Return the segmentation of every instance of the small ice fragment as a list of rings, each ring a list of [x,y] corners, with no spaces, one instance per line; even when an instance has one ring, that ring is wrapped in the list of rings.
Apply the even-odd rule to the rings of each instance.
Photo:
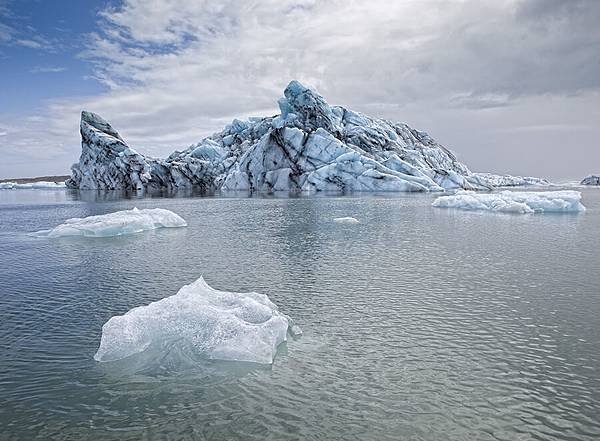
[[[286,341],[289,323],[287,316],[279,312],[277,307],[265,294],[219,291],[211,288],[202,277],[189,285],[183,286],[176,294],[145,306],[135,307],[122,316],[114,316],[103,325],[100,346],[94,357],[96,361],[103,362],[119,360],[143,351],[152,346],[157,347],[165,351],[172,345],[180,345],[187,351],[192,351],[211,359],[242,361],[268,364],[272,363],[278,347],[282,342]]]
[[[52,229],[39,231],[32,234],[39,237],[47,237],[52,238],[68,236],[101,237],[106,237],[126,235],[159,228],[165,228],[184,227],[188,225],[183,218],[169,210],[157,208],[153,209],[141,209],[134,208],[131,210],[119,211],[103,215],[99,215],[82,218],[74,218],[66,220],[64,223]]]
[[[302,330],[299,325],[294,325],[290,327],[289,331],[293,338],[299,337],[303,334]]]
[[[333,221],[337,223],[356,224],[360,223],[358,222],[360,221],[353,217],[340,217],[338,218],[334,218]]]
[[[497,193],[479,193],[471,191],[460,191],[453,195],[438,197],[433,203],[433,207],[448,208],[454,208],[464,210],[483,210],[495,212],[516,213],[523,214],[553,212],[577,212],[586,211],[581,201],[581,192],[570,191],[520,192],[504,191]]]

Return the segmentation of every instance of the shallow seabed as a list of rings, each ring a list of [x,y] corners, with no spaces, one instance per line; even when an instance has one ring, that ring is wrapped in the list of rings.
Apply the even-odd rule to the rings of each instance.
[[[587,212],[580,214],[511,215],[436,209],[430,206],[436,195],[374,195],[343,197],[202,197],[193,193],[168,198],[60,190],[22,190],[0,192],[0,440],[249,440],[253,439],[436,440],[592,440],[600,438],[600,189],[582,190]],[[189,351],[146,352],[118,362],[97,364],[92,358],[99,345],[102,325],[112,316],[172,294],[201,275],[217,290],[264,292],[302,327],[304,336],[281,347],[272,366],[208,361]],[[66,219],[134,208],[167,208],[187,219],[188,228],[158,230],[119,238],[34,238],[26,233],[54,227]],[[335,223],[338,217],[355,217],[359,224]]]

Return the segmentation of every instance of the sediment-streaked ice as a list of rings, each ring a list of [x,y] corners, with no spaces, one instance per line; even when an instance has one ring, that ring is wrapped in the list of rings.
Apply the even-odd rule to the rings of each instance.
[[[590,175],[586,177],[581,181],[581,185],[585,185],[600,186],[600,175]]]
[[[54,182],[38,181],[40,182],[24,183],[8,182],[4,182],[0,183],[0,189],[57,189],[66,188],[65,182]]]
[[[340,217],[338,218],[334,218],[333,221],[337,223],[356,224],[360,223],[359,222],[359,220],[353,217]]]
[[[131,210],[120,211],[102,215],[91,216],[84,218],[74,218],[66,220],[64,223],[50,230],[43,230],[33,234],[37,236],[54,238],[68,236],[105,237],[118,236],[137,233],[144,231],[165,228],[183,227],[187,226],[186,221],[178,215],[169,210],[157,208],[151,209],[141,209],[134,208]]]
[[[578,212],[586,210],[581,201],[581,193],[577,191],[520,192],[505,191],[497,193],[478,193],[471,191],[460,191],[453,195],[438,197],[433,203],[433,207],[452,208],[466,210],[484,210],[496,212],[517,213],[523,214],[532,213],[557,212]]]
[[[184,286],[174,295],[144,306],[137,307],[120,316],[114,316],[103,325],[100,346],[94,357],[95,361],[104,362],[119,360],[143,351],[150,347],[166,352],[176,345],[210,359],[252,362],[266,364],[272,363],[278,346],[287,339],[288,327],[293,328],[294,335],[299,335],[303,332],[285,315],[279,312],[277,307],[265,294],[219,291],[212,288],[201,277],[192,284]]]
[[[181,151],[176,151],[165,159],[147,157],[130,147],[114,128],[100,116],[90,112],[82,111],[80,125],[82,149],[78,164],[73,165],[71,178],[67,180],[67,186],[80,189],[145,189],[197,187],[206,190],[221,190],[261,192],[289,191],[296,192],[399,192],[422,192],[460,189],[469,190],[490,190],[498,185],[506,186],[548,184],[542,179],[473,173],[448,149],[434,140],[425,132],[412,128],[404,123],[375,118],[338,106],[330,106],[321,94],[295,81],[290,81],[278,103],[281,113],[275,117],[235,119],[221,131]]]

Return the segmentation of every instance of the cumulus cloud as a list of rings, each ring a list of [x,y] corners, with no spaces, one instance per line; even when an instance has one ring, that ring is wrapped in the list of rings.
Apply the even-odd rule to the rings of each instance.
[[[579,113],[597,103],[600,86],[600,2],[579,0],[566,2],[554,0],[444,1],[363,2],[300,0],[241,1],[127,0],[99,12],[99,30],[88,35],[82,57],[95,65],[94,77],[108,88],[104,95],[51,102],[41,122],[28,122],[28,139],[33,140],[41,124],[45,146],[76,159],[78,152],[77,121],[82,108],[100,113],[120,130],[125,139],[144,153],[164,155],[218,129],[235,117],[276,113],[276,101],[288,81],[295,78],[317,88],[331,102],[393,119],[414,123],[459,152],[462,158],[486,166],[481,140],[464,137],[464,132],[476,136],[478,126],[497,131],[518,124],[509,116],[519,114],[521,127],[558,124],[553,115],[533,116],[534,106],[545,103],[554,109],[566,104]],[[578,125],[593,125],[587,114],[581,113]],[[511,171],[506,157],[500,171]],[[534,144],[539,152],[543,143],[541,137]],[[487,123],[490,115],[495,115],[496,125]],[[511,139],[506,129],[501,139]]]

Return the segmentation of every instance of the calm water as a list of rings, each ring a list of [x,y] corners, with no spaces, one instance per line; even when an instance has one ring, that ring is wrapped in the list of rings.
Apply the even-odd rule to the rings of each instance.
[[[288,198],[198,197],[120,199],[115,196],[39,190],[0,191],[0,440],[249,440],[253,439],[436,440],[591,440],[600,438],[600,190],[584,191],[584,215],[510,215],[449,211],[430,207],[432,195]],[[140,356],[114,363],[97,364],[92,358],[98,346],[102,324],[112,316],[172,294],[201,275],[215,288],[239,291],[253,290],[265,293],[302,326],[305,336],[281,348],[272,367],[198,360],[174,352],[150,359]],[[174,211],[189,221],[188,229],[162,230],[127,237],[100,239],[67,238],[52,240],[28,237],[25,233],[55,226],[66,219],[133,208],[163,207]],[[362,222],[357,225],[336,224],[333,217],[354,216]]]

